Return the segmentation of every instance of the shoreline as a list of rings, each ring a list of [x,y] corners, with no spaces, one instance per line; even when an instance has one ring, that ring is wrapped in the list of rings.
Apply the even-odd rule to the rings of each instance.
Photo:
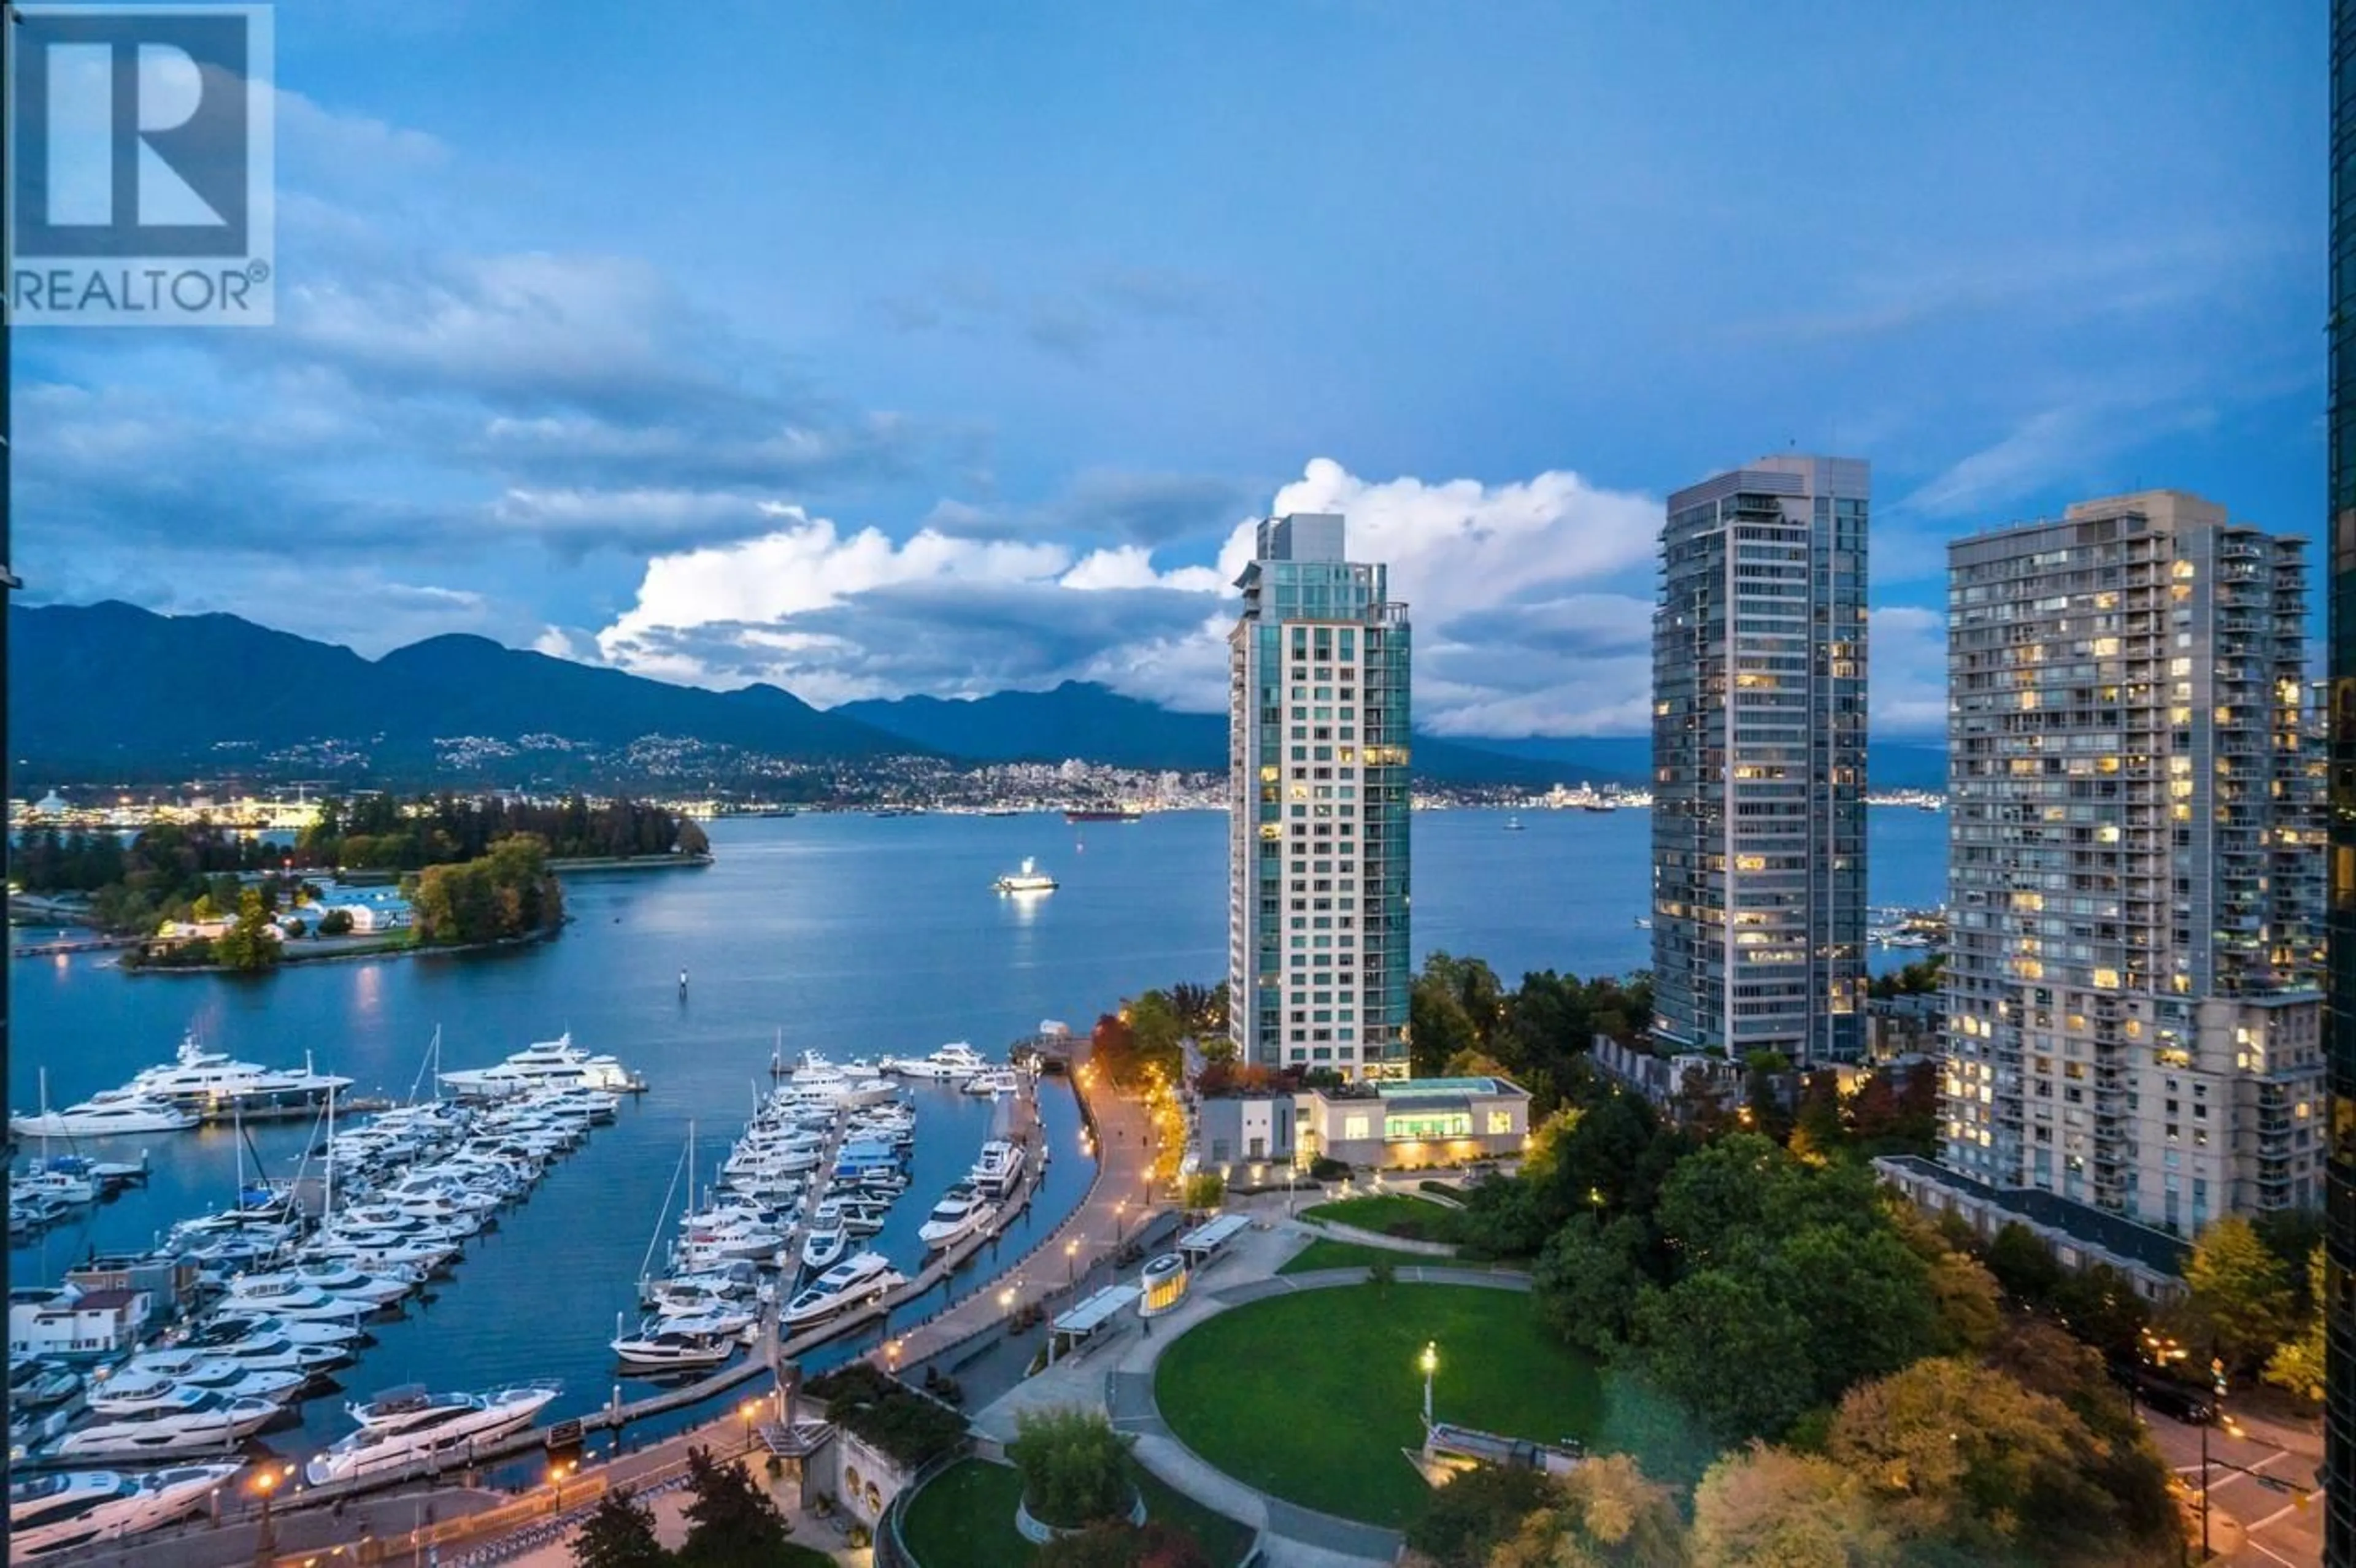
[[[581,857],[546,859],[546,869],[552,873],[613,870],[640,871],[707,868],[714,863],[714,856],[709,852],[691,856],[667,852],[659,855],[616,857]]]
[[[371,959],[467,955],[528,947],[553,938],[562,930],[561,926],[550,930],[480,943],[421,946],[401,942],[343,951],[282,956],[278,964],[258,971],[239,971],[221,965],[112,965],[118,973],[134,977],[148,976],[227,976],[234,977],[262,978],[287,967]]]

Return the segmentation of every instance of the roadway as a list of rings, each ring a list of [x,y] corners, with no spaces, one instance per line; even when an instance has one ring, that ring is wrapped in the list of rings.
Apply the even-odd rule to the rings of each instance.
[[[2216,1562],[2240,1568],[2321,1568],[2324,1501],[2317,1487],[2322,1455],[2321,1436],[2313,1423],[2294,1424],[2236,1411],[2229,1406],[2227,1415],[2244,1435],[2236,1436],[2221,1424],[2209,1430],[2211,1535]],[[2197,1529],[2201,1477],[2201,1429],[2146,1411],[2145,1417],[2170,1473],[2189,1492],[2189,1515]]]

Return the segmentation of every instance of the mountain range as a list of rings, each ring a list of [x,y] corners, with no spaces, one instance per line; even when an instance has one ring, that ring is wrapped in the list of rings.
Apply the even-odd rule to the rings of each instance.
[[[256,759],[335,741],[366,750],[370,771],[419,783],[436,767],[436,741],[468,735],[509,742],[535,734],[611,750],[656,735],[798,761],[851,763],[911,752],[978,763],[1083,760],[1141,770],[1224,768],[1228,733],[1225,715],[1172,711],[1086,682],[958,701],[926,697],[852,702],[824,711],[772,685],[719,693],[584,665],[461,635],[438,635],[374,659],[226,614],[167,616],[113,601],[88,606],[23,606],[11,613],[7,655],[12,747],[20,791],[59,782],[145,783],[249,769]],[[1417,736],[1416,773],[1434,783],[1542,785],[1556,782],[1640,783],[1649,772],[1649,741],[1640,738],[1489,740]],[[1940,785],[1944,754],[1934,746],[1875,747],[1876,784]]]

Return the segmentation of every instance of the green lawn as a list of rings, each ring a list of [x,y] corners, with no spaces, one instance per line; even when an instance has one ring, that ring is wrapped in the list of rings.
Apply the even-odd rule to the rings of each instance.
[[[1010,1467],[970,1458],[948,1468],[918,1493],[907,1509],[903,1539],[922,1568],[1010,1568],[1030,1563],[1037,1550],[1020,1537],[1012,1523],[1021,1491],[1020,1474]],[[1210,1562],[1225,1568],[1239,1561],[1254,1538],[1250,1529],[1188,1499],[1141,1469],[1136,1479],[1151,1517],[1180,1525],[1201,1541]]]
[[[1398,1267],[1437,1266],[1466,1270],[1526,1274],[1526,1266],[1503,1263],[1477,1262],[1456,1258],[1441,1258],[1364,1243],[1316,1238],[1276,1271],[1279,1275],[1293,1275],[1330,1269],[1367,1267],[1378,1262],[1387,1262]]]
[[[1458,1211],[1418,1198],[1387,1194],[1347,1199],[1318,1205],[1302,1211],[1302,1218],[1329,1221],[1388,1235],[1423,1242],[1448,1242],[1453,1239]]]
[[[927,1484],[908,1505],[902,1537],[910,1552],[924,1568],[1001,1568],[1028,1562],[1034,1549],[1014,1529],[1014,1516],[1023,1488],[1019,1473],[1009,1467],[969,1458],[948,1468]]]
[[[1397,1285],[1383,1292],[1370,1285],[1307,1291],[1253,1303],[1210,1317],[1179,1338],[1158,1362],[1155,1389],[1162,1415],[1179,1438],[1207,1461],[1252,1486],[1309,1508],[1378,1524],[1400,1527],[1416,1515],[1429,1493],[1401,1452],[1420,1445],[1421,1381],[1415,1363],[1427,1340],[1438,1344],[1437,1418],[1514,1436],[1547,1441],[1593,1437],[1603,1409],[1594,1364],[1542,1328],[1527,1295],[1473,1286]]]

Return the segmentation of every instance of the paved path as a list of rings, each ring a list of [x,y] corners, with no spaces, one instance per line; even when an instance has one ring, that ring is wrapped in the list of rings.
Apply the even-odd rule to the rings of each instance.
[[[1153,1396],[1153,1370],[1163,1349],[1194,1324],[1235,1306],[1294,1292],[1365,1283],[1364,1267],[1280,1275],[1274,1271],[1305,1245],[1312,1231],[1284,1220],[1280,1209],[1260,1202],[1246,1205],[1262,1220],[1198,1275],[1186,1302],[1173,1313],[1150,1322],[1129,1317],[1075,1359],[1020,1383],[975,1414],[977,1435],[1001,1443],[1013,1436],[1017,1416],[1033,1409],[1074,1405],[1103,1408],[1117,1428],[1136,1438],[1135,1456],[1150,1472],[1193,1499],[1261,1531],[1266,1561],[1275,1568],[1361,1568],[1395,1563],[1404,1543],[1398,1532],[1317,1512],[1259,1491],[1217,1469],[1182,1444],[1161,1418]],[[1446,1284],[1527,1292],[1528,1276],[1451,1266],[1401,1263],[1395,1275],[1400,1282]]]
[[[1012,1266],[1012,1277],[997,1290],[979,1290],[929,1320],[892,1339],[868,1356],[894,1368],[913,1368],[994,1328],[1017,1307],[1038,1302],[1053,1312],[1068,1306],[1085,1283],[1082,1275],[1109,1260],[1156,1211],[1146,1178],[1151,1155],[1150,1121],[1141,1103],[1111,1093],[1081,1067],[1074,1080],[1096,1129],[1098,1168],[1089,1192],[1063,1224]]]

